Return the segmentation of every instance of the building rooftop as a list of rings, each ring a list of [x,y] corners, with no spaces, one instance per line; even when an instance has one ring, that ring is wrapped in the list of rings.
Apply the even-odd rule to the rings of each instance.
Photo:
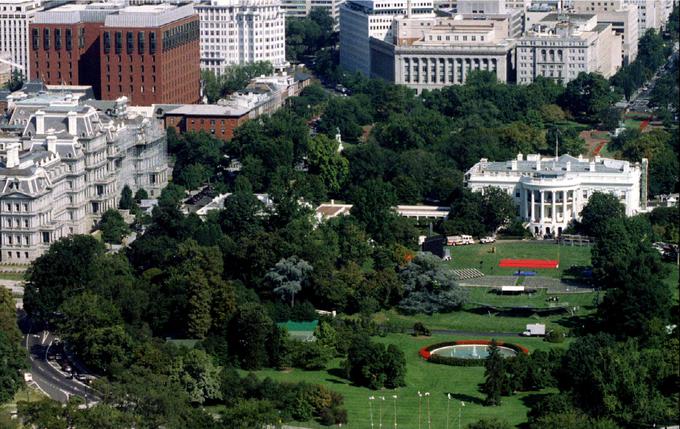
[[[232,116],[239,117],[248,113],[251,109],[243,107],[237,108],[233,106],[226,106],[214,104],[187,104],[171,110],[167,110],[165,114],[174,115],[201,116]]]
[[[536,175],[555,176],[564,175],[569,172],[582,173],[591,172],[591,166],[596,173],[619,173],[627,170],[631,164],[627,161],[596,157],[592,159],[578,157],[574,157],[570,155],[562,155],[557,158],[551,157],[543,157],[539,155],[527,155],[526,159],[518,155],[517,159],[512,161],[490,162],[485,159],[483,159],[469,170],[469,172],[480,173],[491,172],[489,173],[510,172],[514,172],[518,174],[527,173],[532,173]]]

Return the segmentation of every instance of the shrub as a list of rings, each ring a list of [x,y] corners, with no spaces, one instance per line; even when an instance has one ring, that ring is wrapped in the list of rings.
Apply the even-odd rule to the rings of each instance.
[[[413,335],[416,336],[431,336],[431,331],[424,324],[420,322],[416,322],[413,326]]]
[[[566,335],[565,331],[559,328],[554,328],[547,332],[545,336],[545,340],[552,343],[560,343],[564,342]]]

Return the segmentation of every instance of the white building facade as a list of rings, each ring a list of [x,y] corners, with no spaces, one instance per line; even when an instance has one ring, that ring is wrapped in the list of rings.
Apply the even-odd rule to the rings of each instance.
[[[563,21],[555,14],[549,14],[543,20],[536,24],[517,41],[517,83],[522,84],[530,84],[539,76],[550,78],[562,84],[566,84],[577,77],[579,73],[599,73],[608,79],[622,66],[622,58],[620,54],[622,42],[621,37],[614,32],[610,23],[597,23],[597,15],[568,15],[568,19]]]
[[[285,16],[280,0],[209,0],[210,1],[195,4],[195,9],[200,18],[200,56],[202,69],[212,71],[216,74],[223,74],[228,66],[263,61],[270,61],[274,67],[282,67],[285,63]]]
[[[25,76],[30,76],[29,45],[29,24],[33,21],[35,14],[43,9],[41,0],[0,0],[0,52],[6,52],[10,54],[10,61],[22,67],[18,67]]]
[[[420,92],[425,89],[435,89],[454,84],[463,84],[470,72],[478,70],[493,72],[499,82],[507,82],[512,68],[512,54],[514,47],[514,40],[507,38],[509,20],[465,19],[461,16],[454,17],[418,18],[398,18],[394,20],[395,35],[391,44],[371,38],[371,72],[373,77],[379,77],[394,83],[406,85]]]
[[[625,207],[626,215],[631,216],[644,211],[646,199],[646,183],[647,159],[635,164],[625,161],[596,157],[592,159],[563,155],[558,158],[529,155],[525,159],[520,153],[515,160],[504,162],[492,162],[482,159],[465,174],[466,186],[477,192],[484,192],[484,188],[493,187],[502,189],[512,196],[518,208],[518,216],[534,235],[542,236],[548,233],[558,237],[571,221],[580,219],[580,214],[590,198],[595,192],[608,193],[616,196]]]
[[[0,263],[29,263],[46,251],[53,242],[68,235],[89,233],[104,212],[117,207],[122,188],[127,185],[134,191],[142,188],[156,198],[168,180],[167,148],[165,133],[160,121],[126,113],[126,99],[121,99],[108,115],[66,96],[60,100],[39,95],[37,100],[16,101],[10,123],[21,131],[16,134],[5,134],[0,137]]]
[[[302,18],[308,16],[312,9],[318,8],[327,10],[330,16],[338,23],[340,6],[346,0],[282,0],[282,7],[287,17]]]

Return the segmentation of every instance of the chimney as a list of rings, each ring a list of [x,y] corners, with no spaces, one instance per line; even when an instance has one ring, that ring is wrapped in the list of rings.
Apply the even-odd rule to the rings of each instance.
[[[593,172],[594,170],[595,172],[595,161],[593,160],[591,160],[589,164],[589,171]]]
[[[36,134],[41,135],[45,133],[45,112],[40,110],[36,111],[35,115],[36,119]]]
[[[595,156],[595,161],[596,163],[600,163],[601,159],[602,158],[598,155]]]
[[[56,154],[56,143],[57,137],[54,135],[50,135],[46,137],[46,142],[47,150],[48,152]]]
[[[517,160],[512,160],[511,163],[511,169],[512,171],[516,171],[518,168],[518,164]]]
[[[19,166],[20,162],[19,161],[19,144],[12,144],[8,146],[6,152],[6,168],[13,168]]]
[[[567,172],[571,171],[571,163],[572,162],[568,161],[566,163],[566,171],[569,171]]]
[[[522,153],[518,153],[517,158],[516,157],[517,161],[523,161],[523,155]]]
[[[541,158],[539,154],[536,159],[536,171],[539,171],[541,168]]]
[[[68,134],[75,136],[77,135],[77,113],[74,111],[70,111],[67,113],[68,123]]]

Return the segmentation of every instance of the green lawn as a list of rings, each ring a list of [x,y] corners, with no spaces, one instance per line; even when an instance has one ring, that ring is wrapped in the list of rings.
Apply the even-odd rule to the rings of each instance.
[[[24,275],[21,273],[0,272],[0,279],[7,280],[13,280],[20,281],[24,280]]]
[[[631,119],[625,119],[624,121],[624,125],[626,128],[633,129],[639,129],[640,126],[642,122],[641,120]]]
[[[437,335],[427,338],[417,338],[403,334],[391,334],[384,338],[376,338],[376,341],[395,344],[405,353],[407,361],[406,387],[395,390],[373,391],[365,388],[353,386],[339,375],[340,359],[334,360],[327,371],[307,371],[297,370],[287,371],[265,370],[256,373],[261,377],[270,377],[277,380],[294,382],[303,381],[322,384],[344,395],[349,421],[348,428],[371,428],[368,396],[385,397],[386,401],[378,400],[373,403],[373,416],[375,427],[379,425],[379,403],[384,404],[382,408],[382,424],[390,428],[394,423],[394,412],[392,395],[397,395],[397,413],[398,427],[410,429],[418,428],[418,391],[430,393],[430,408],[432,428],[446,428],[447,394],[450,393],[454,399],[450,404],[450,428],[457,428],[460,401],[466,402],[461,414],[462,427],[483,417],[496,417],[517,425],[525,422],[528,409],[526,401],[538,392],[519,394],[511,397],[503,398],[503,404],[498,407],[487,407],[482,405],[484,397],[479,391],[478,386],[483,380],[484,367],[471,368],[455,367],[429,363],[419,358],[418,351],[421,347],[438,342],[463,338],[463,336],[447,336]],[[556,345],[533,338],[498,338],[502,340],[518,343],[532,350],[554,347],[565,347],[567,343]],[[422,401],[422,428],[427,428],[426,413],[426,400]],[[322,427],[313,422],[304,422],[306,426],[314,428]]]
[[[559,269],[542,269],[536,270],[540,276],[546,276],[556,278],[562,278],[565,270],[573,266],[590,266],[590,246],[562,246],[551,243],[528,241],[518,241],[506,242],[500,241],[492,244],[480,244],[451,247],[451,259],[449,263],[452,268],[477,268],[486,275],[511,275],[518,270],[511,268],[502,268],[498,267],[499,260],[505,258],[530,259],[554,259],[559,261]],[[491,254],[491,249],[495,247],[496,252]]]
[[[680,271],[678,265],[670,262],[663,263],[669,269],[669,274],[664,281],[671,289],[673,296],[676,301],[680,300],[679,290],[680,278]]]

